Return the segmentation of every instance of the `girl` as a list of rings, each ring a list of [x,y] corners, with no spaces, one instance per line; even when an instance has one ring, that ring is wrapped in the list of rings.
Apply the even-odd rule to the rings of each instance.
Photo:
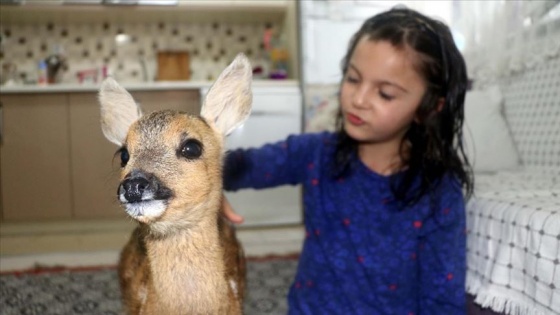
[[[466,313],[465,298],[466,247],[465,210],[462,187],[469,196],[472,191],[471,171],[462,147],[463,106],[467,83],[465,63],[454,43],[449,29],[443,24],[409,9],[394,9],[373,17],[366,21],[352,39],[347,53],[342,62],[343,80],[340,85],[338,129],[335,133],[305,134],[290,137],[285,141],[255,149],[233,151],[226,157],[224,185],[227,191],[245,188],[264,188],[287,184],[303,184],[304,193],[306,237],[294,282],[289,291],[289,314],[462,314]],[[226,200],[224,206],[227,216],[234,222],[242,220],[229,207]]]

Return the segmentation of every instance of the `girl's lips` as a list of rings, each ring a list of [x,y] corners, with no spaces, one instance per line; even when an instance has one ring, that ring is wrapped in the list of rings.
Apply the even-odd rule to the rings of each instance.
[[[348,120],[351,124],[359,126],[365,123],[362,119],[355,115],[348,113],[346,115],[347,122]]]

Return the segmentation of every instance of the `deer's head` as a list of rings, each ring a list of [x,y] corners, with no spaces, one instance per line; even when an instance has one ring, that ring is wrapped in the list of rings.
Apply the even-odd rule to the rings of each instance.
[[[168,233],[177,228],[184,228],[197,223],[202,219],[215,216],[220,206],[222,191],[222,166],[224,137],[244,122],[250,113],[252,97],[251,90],[251,67],[245,55],[238,55],[234,61],[222,72],[207,94],[199,116],[169,110],[159,111],[143,116],[140,110],[130,94],[113,79],[109,78],[102,83],[99,95],[102,130],[107,139],[118,145],[122,168],[120,184],[118,188],[118,199],[132,218],[149,225],[155,232]]]

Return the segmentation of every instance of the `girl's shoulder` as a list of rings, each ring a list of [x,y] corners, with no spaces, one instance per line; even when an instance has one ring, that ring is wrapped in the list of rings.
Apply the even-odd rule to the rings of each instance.
[[[462,186],[460,181],[456,174],[450,172],[446,172],[442,177],[439,184],[436,188],[440,195],[453,195],[462,194]]]
[[[438,203],[438,209],[436,209],[436,217],[442,224],[450,224],[464,217],[465,201],[464,195],[460,181],[455,174],[449,172],[443,176],[437,188]]]

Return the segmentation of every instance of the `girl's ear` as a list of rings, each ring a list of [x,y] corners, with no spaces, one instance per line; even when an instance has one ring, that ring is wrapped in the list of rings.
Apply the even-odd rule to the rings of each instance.
[[[436,112],[438,113],[442,111],[445,105],[445,98],[441,97],[438,100],[438,102],[436,108]]]
[[[439,113],[444,109],[445,103],[445,98],[443,97],[441,97],[437,99],[437,103],[434,110],[429,113],[422,116],[424,118],[422,119],[421,120],[421,116],[417,113],[414,118],[414,122],[418,124],[420,124],[423,120],[431,117]]]

